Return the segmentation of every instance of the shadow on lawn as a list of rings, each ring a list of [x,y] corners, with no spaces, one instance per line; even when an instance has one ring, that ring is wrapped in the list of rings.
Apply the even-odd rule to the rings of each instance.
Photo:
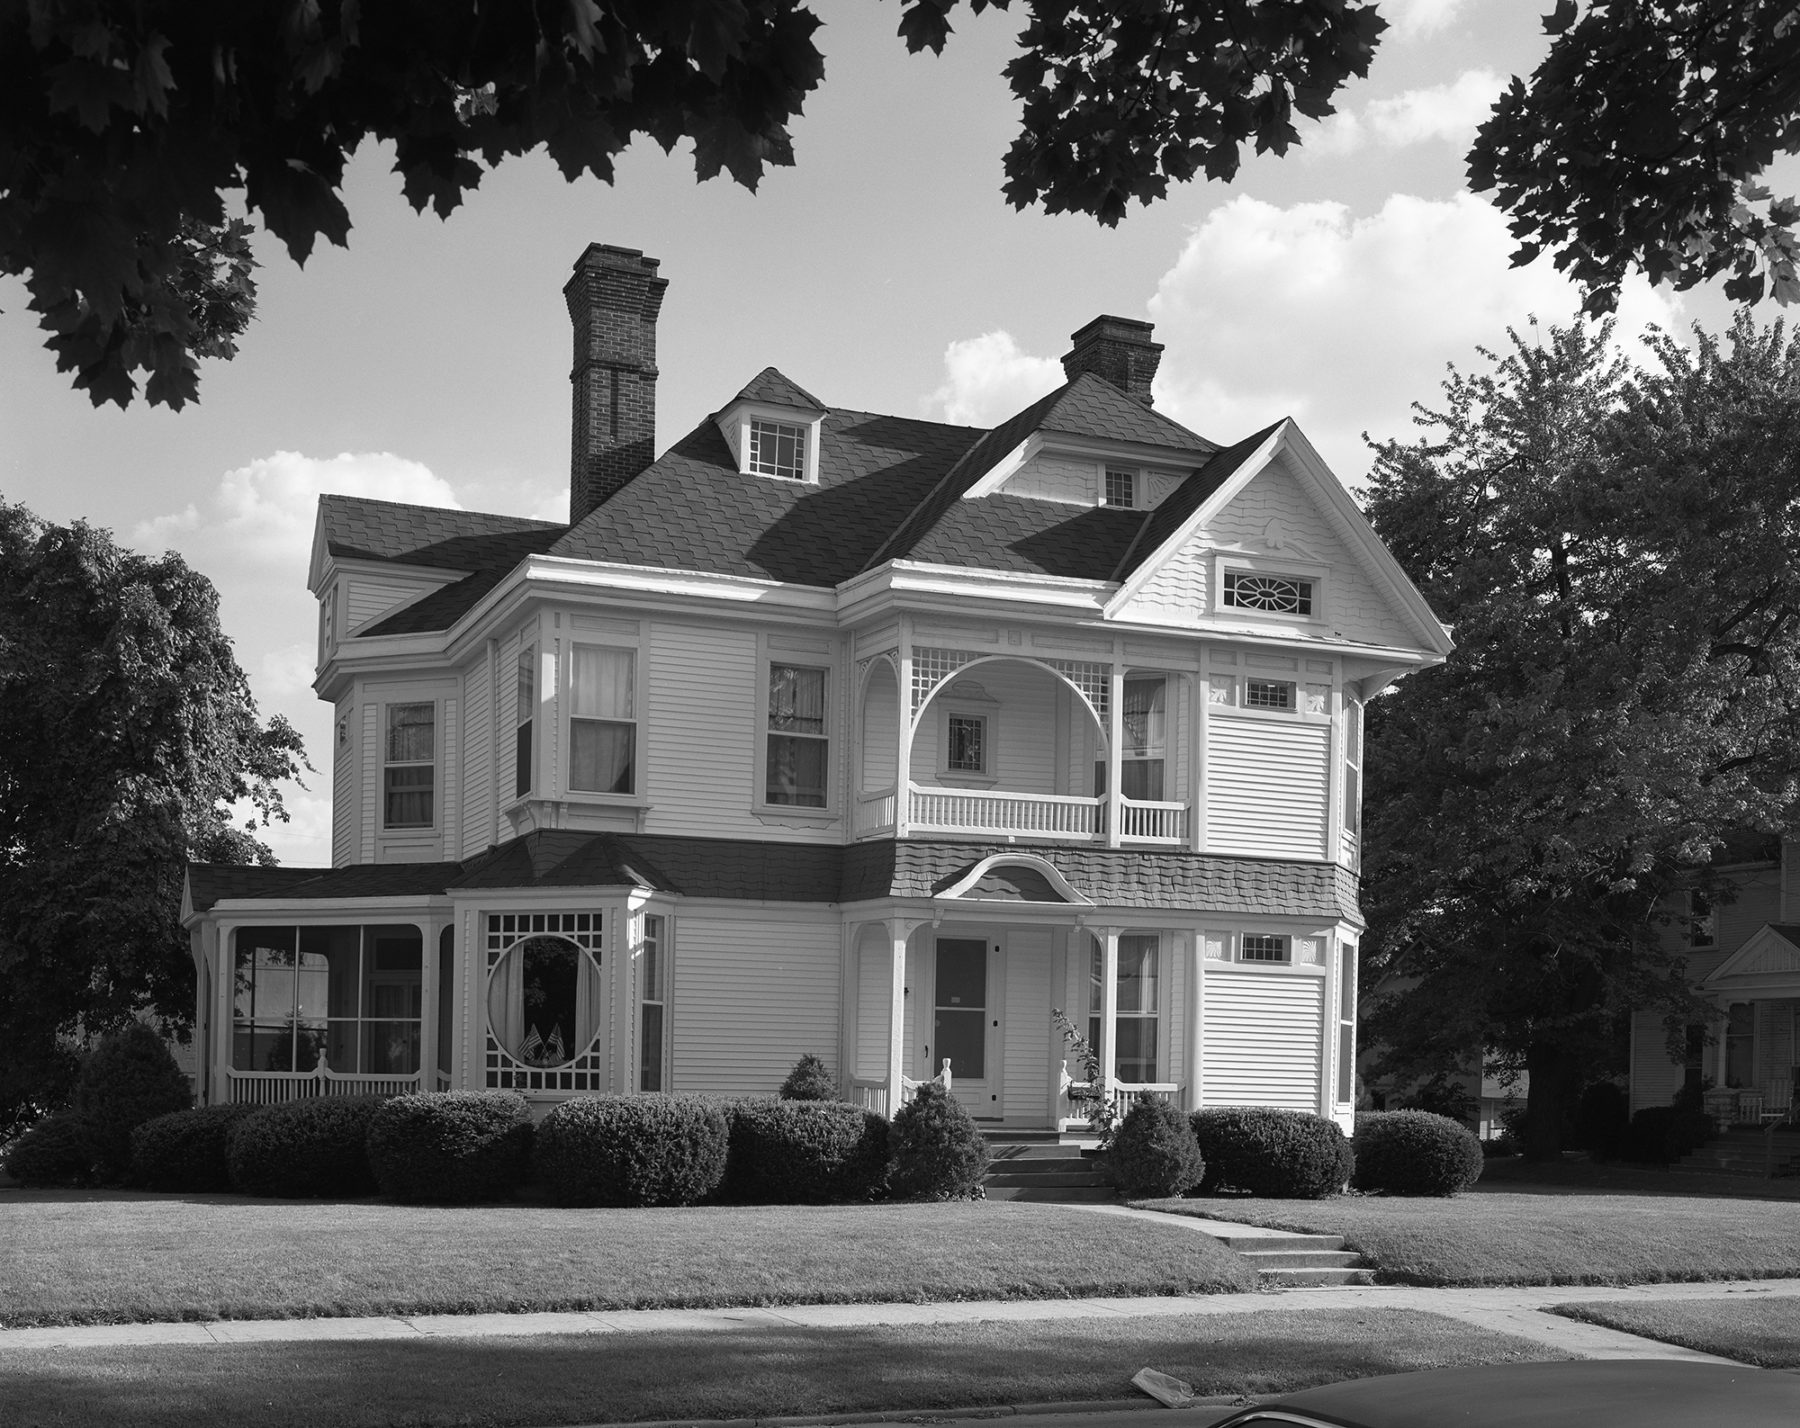
[[[1532,1163],[1520,1158],[1487,1160],[1481,1180],[1466,1193],[1497,1192],[1565,1196],[1582,1194],[1793,1201],[1800,1200],[1800,1176],[1766,1180],[1747,1177],[1689,1173],[1666,1168],[1593,1161],[1584,1156],[1571,1155],[1557,1162]]]

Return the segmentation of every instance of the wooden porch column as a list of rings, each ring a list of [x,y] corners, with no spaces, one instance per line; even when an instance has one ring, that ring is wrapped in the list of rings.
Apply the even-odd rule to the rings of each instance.
[[[905,1055],[904,1018],[906,987],[906,955],[908,935],[913,925],[907,918],[893,917],[887,922],[891,952],[889,991],[887,1060],[886,1065],[887,1115],[891,1119],[901,1107]]]
[[[1115,848],[1121,846],[1122,802],[1121,789],[1124,667],[1121,654],[1115,649],[1115,657],[1110,667],[1107,748],[1106,847]]]
[[[896,659],[898,713],[895,788],[894,838],[899,839],[909,836],[911,807],[910,782],[910,750],[913,737],[912,691],[913,679],[913,653],[910,621],[902,617],[900,629],[900,642]]]
[[[1188,1112],[1200,1109],[1202,1103],[1203,1037],[1202,1033],[1204,956],[1204,935],[1199,929],[1182,934],[1186,942],[1187,972],[1184,990],[1184,1068],[1186,1073],[1182,1110]]]
[[[1109,926],[1099,930],[1102,944],[1102,994],[1100,1023],[1101,1045],[1097,1049],[1101,1062],[1105,1090],[1109,1095],[1117,1083],[1116,1068],[1117,985],[1119,926]]]
[[[1187,732],[1189,743],[1189,775],[1187,789],[1189,804],[1188,845],[1191,851],[1202,852],[1206,847],[1206,772],[1207,726],[1210,702],[1204,647],[1197,649],[1198,668],[1191,678],[1190,724]]]

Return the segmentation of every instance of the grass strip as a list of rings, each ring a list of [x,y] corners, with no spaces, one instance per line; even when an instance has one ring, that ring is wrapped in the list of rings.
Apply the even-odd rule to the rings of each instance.
[[[1106,1220],[1064,1206],[999,1203],[575,1211],[530,1205],[451,1208],[140,1195],[0,1193],[0,1323],[7,1325],[212,1319],[1032,1298],[1232,1292],[1255,1288],[1255,1274],[1240,1257],[1178,1226]]]
[[[1230,1197],[1136,1202],[1143,1208],[1306,1232],[1337,1234],[1376,1265],[1378,1282],[1433,1286],[1629,1284],[1800,1276],[1800,1202],[1616,1193],[1542,1193],[1479,1189],[1448,1199],[1350,1196],[1314,1201]]]
[[[1766,1368],[1800,1368],[1800,1297],[1769,1295],[1765,1297],[1651,1302],[1588,1301],[1556,1305],[1553,1311],[1564,1316]]]
[[[1130,1375],[1149,1365],[1189,1381],[1203,1395],[1268,1395],[1346,1378],[1426,1368],[1559,1357],[1554,1350],[1435,1315],[1407,1310],[1346,1310],[852,1328],[600,1334],[538,1338],[32,1350],[0,1352],[0,1393],[9,1422],[41,1428],[103,1423],[116,1428],[381,1428],[422,1423],[444,1428],[892,1411],[1131,1397]]]

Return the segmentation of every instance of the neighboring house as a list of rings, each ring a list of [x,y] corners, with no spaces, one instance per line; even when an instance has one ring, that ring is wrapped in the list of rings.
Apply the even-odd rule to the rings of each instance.
[[[1699,892],[1682,893],[1665,909],[1670,920],[1662,935],[1682,949],[1696,990],[1716,1008],[1712,1023],[1689,1026],[1681,1059],[1672,1058],[1662,1018],[1644,1011],[1634,1017],[1631,1042],[1630,1109],[1668,1104],[1683,1086],[1704,1092],[1708,1110],[1720,1121],[1753,1124],[1791,1112],[1800,1059],[1800,843],[1792,839],[1743,837],[1727,848],[1714,870],[1735,892],[1715,902]]]
[[[979,1118],[1026,1128],[1076,1123],[1054,1009],[1066,1010],[1100,1047],[1116,1096],[1146,1087],[1183,1105],[1261,1104],[1352,1116],[1362,707],[1369,697],[1450,649],[1448,636],[1302,434],[1285,420],[1223,448],[1152,410],[1149,388],[1161,350],[1148,324],[1103,316],[1074,334],[1066,384],[990,431],[840,409],[767,369],[658,459],[653,452],[659,265],[632,250],[592,245],[565,289],[575,335],[571,522],[559,524],[334,496],[321,499],[309,584],[321,603],[317,692],[335,706],[333,868],[192,867],[187,884],[210,1102],[405,1088],[514,1088],[539,1101],[598,1092],[772,1093],[802,1052],[823,1054],[847,1095],[882,1112],[948,1063],[954,1091]]]

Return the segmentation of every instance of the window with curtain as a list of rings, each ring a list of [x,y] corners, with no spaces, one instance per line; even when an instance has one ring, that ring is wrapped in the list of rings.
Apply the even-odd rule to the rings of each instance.
[[[648,1092],[662,1091],[665,982],[663,935],[664,919],[659,915],[646,915],[643,920],[643,939],[641,955],[641,1024],[639,1089]]]
[[[488,1006],[490,1027],[497,1041],[512,1057],[526,1066],[546,1068],[567,1065],[587,1050],[599,1033],[602,1007],[600,973],[593,956],[565,938],[534,935],[509,949],[494,969],[489,986]]]
[[[827,802],[828,739],[826,731],[827,670],[775,663],[770,666],[767,717],[766,802],[772,805],[824,808]]]
[[[1355,1102],[1355,1044],[1356,992],[1358,968],[1356,944],[1343,941],[1340,945],[1339,987],[1339,1029],[1336,1098],[1339,1105]]]
[[[1121,787],[1124,798],[1142,801],[1162,801],[1164,797],[1167,742],[1167,679],[1161,676],[1129,677],[1123,681],[1123,700],[1121,712]],[[1101,798],[1107,794],[1107,763],[1103,756],[1095,764],[1095,795]]]
[[[635,653],[630,650],[574,645],[570,661],[571,702],[569,768],[569,787],[574,790],[618,794],[636,794],[635,759],[637,724],[635,709]]]
[[[427,702],[387,705],[387,732],[384,767],[384,826],[388,828],[430,828],[434,820],[435,746],[435,704]]]
[[[515,713],[515,797],[522,797],[531,791],[533,780],[533,730],[536,705],[535,646],[527,644],[520,654],[517,666],[517,689]]]
[[[1345,720],[1346,774],[1344,800],[1344,828],[1351,833],[1359,834],[1361,829],[1363,718],[1363,706],[1355,701],[1346,701]]]
[[[1158,991],[1160,936],[1153,934],[1122,934],[1119,939],[1113,1073],[1122,1083],[1137,1084],[1157,1081],[1159,997]],[[1097,1052],[1100,1046],[1104,980],[1104,950],[1099,938],[1091,938],[1089,993],[1089,1041]]]

